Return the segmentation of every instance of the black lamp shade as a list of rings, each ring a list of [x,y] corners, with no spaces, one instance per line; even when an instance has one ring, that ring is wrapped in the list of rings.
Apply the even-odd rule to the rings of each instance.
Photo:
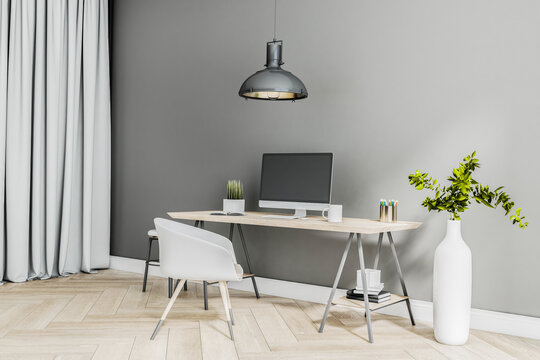
[[[281,67],[282,40],[267,43],[267,59],[266,68],[257,72],[246,79],[239,90],[239,95],[248,99],[283,101],[291,101],[307,98],[308,94],[305,86],[301,80],[291,73],[282,69]]]

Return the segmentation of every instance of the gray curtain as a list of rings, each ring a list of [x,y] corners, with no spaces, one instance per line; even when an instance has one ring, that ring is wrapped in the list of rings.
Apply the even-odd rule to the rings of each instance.
[[[0,280],[19,282],[32,278],[43,278],[108,267],[110,235],[110,102],[109,67],[108,5],[106,0],[0,0]]]

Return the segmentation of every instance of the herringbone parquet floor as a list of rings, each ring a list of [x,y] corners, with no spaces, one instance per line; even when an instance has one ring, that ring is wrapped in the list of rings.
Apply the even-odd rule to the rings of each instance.
[[[150,277],[147,292],[141,293],[141,275],[111,270],[107,270],[94,274],[77,274],[69,277],[0,286],[0,359],[207,359],[461,359],[540,359],[540,341],[477,331],[472,331],[468,345],[460,347],[443,346],[434,341],[431,328],[422,324],[412,327],[406,319],[374,314],[375,344],[368,344],[363,315],[349,310],[336,308],[332,310],[323,335],[316,332],[324,309],[323,305],[263,295],[258,301],[251,293],[230,290],[236,322],[234,328],[236,339],[233,343],[229,338],[218,288],[209,286],[209,311],[202,310],[202,290],[199,284],[189,283],[188,292],[182,292],[156,339],[150,342],[149,337],[168,300],[165,279]]]

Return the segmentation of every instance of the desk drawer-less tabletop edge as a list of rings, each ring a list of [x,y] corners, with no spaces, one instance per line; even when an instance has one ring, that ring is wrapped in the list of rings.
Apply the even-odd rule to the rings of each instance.
[[[171,218],[179,220],[207,221],[209,222],[230,223],[248,225],[289,228],[350,233],[373,234],[378,234],[386,232],[391,232],[416,229],[422,224],[418,222],[397,221],[399,222],[381,222],[377,220],[354,218],[343,218],[342,223],[331,223],[319,216],[308,216],[304,219],[284,219],[264,217],[266,215],[280,215],[278,214],[259,212],[246,212],[246,216],[211,215],[212,211],[192,211],[188,212],[169,212],[168,214]]]
[[[204,221],[230,224],[230,233],[229,238],[232,242],[232,237],[234,225],[238,227],[239,232],[250,273],[252,273],[249,257],[242,230],[241,225],[248,225],[311,230],[337,232],[349,234],[348,238],[320,326],[319,332],[323,331],[331,305],[342,306],[365,310],[369,339],[369,343],[373,343],[373,338],[371,322],[371,311],[402,302],[406,303],[411,323],[415,325],[409,298],[397,255],[396,248],[392,236],[392,232],[408,230],[414,230],[423,223],[402,221],[394,222],[381,222],[377,220],[354,218],[345,218],[339,223],[331,223],[319,216],[311,216],[301,219],[289,219],[266,217],[264,215],[280,215],[263,212],[246,212],[244,216],[212,215],[213,211],[192,211],[188,212],[168,212],[169,217],[178,220],[190,220],[195,221],[195,226],[204,227]],[[369,302],[367,288],[364,287],[364,301],[351,300],[344,298],[334,299],[338,283],[352,242],[356,235],[362,280],[366,284],[366,275],[361,234],[379,234],[376,253],[373,268],[377,270],[384,233],[386,232],[403,292],[403,296],[392,294],[390,301],[379,304]],[[258,298],[258,292],[254,277],[251,278]],[[205,292],[205,309],[206,305],[206,290]]]

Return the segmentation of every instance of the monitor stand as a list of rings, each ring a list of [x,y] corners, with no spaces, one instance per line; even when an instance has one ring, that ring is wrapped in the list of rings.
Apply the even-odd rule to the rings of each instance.
[[[294,215],[263,215],[263,217],[268,218],[288,219],[296,219],[305,218],[307,215],[307,211],[304,209],[295,209],[295,211]]]

